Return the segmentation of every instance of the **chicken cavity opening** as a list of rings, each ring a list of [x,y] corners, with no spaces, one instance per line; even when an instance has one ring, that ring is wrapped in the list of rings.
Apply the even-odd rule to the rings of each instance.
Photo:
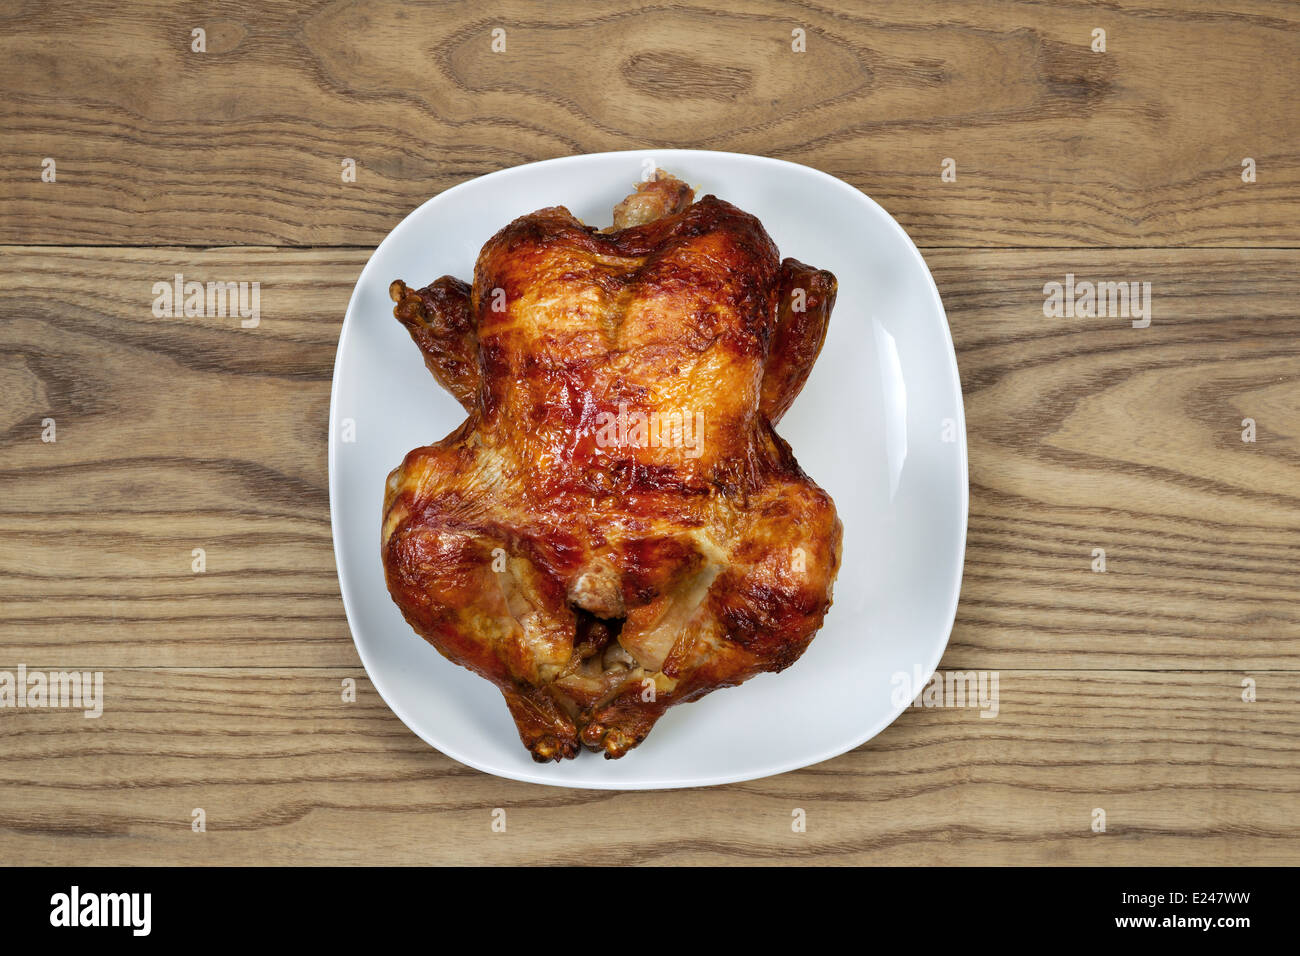
[[[610,671],[628,671],[637,667],[638,663],[619,641],[620,636],[626,617],[601,617],[575,604],[571,607],[576,618],[575,637],[575,656],[582,660],[581,669],[587,676],[598,676]]]

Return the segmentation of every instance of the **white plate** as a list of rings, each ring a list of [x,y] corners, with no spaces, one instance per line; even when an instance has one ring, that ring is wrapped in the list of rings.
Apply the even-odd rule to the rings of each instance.
[[[711,785],[758,778],[814,764],[855,748],[888,726],[907,704],[899,689],[928,679],[943,654],[955,614],[964,555],[968,491],[963,403],[954,352],[940,297],[925,263],[906,233],[881,207],[845,182],[810,168],[769,158],[717,152],[666,149],[566,157],[504,170],[454,187],[418,207],[380,244],[357,281],[339,339],[330,412],[329,475],[334,546],[344,604],[360,658],[379,693],[405,724],[436,749],[472,767],[509,778],[574,788],[645,789]],[[840,287],[825,346],[805,388],[779,426],[806,472],[832,495],[844,526],[843,562],[824,627],[795,666],[669,710],[643,745],[616,762],[588,752],[558,764],[536,765],[521,744],[500,693],[492,684],[443,658],[407,625],[385,588],[378,543],[385,478],[410,449],[442,439],[464,419],[462,408],[434,382],[406,331],[393,317],[387,286],[398,277],[417,288],[446,273],[469,280],[479,248],[495,231],[518,216],[550,205],[564,205],[589,225],[608,225],[612,207],[640,178],[647,161],[759,217],[782,253],[835,273]],[[351,419],[356,439],[344,440]]]

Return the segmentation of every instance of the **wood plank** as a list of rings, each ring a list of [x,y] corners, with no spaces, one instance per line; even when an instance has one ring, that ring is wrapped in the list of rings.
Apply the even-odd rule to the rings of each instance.
[[[962,599],[950,654],[991,666],[1046,667],[1295,666],[1300,645],[1300,318],[1294,298],[1281,291],[1300,266],[1300,252],[1093,252],[1074,250],[1015,254],[961,251],[927,253],[949,313],[963,384],[970,447],[971,515]],[[1082,280],[1151,282],[1151,325],[1140,330],[1127,318],[1045,318],[1043,286],[1069,273]],[[1256,442],[1242,442],[1244,419],[1256,421]],[[1106,573],[1093,572],[1094,548],[1105,550]]]
[[[945,248],[927,253],[949,312],[966,396],[971,463],[971,523],[962,601],[946,664],[955,667],[1289,669],[1300,659],[1300,318],[1289,289],[1300,251],[981,251]],[[334,346],[353,282],[369,253],[364,250],[22,249],[0,259],[0,662],[78,666],[354,665],[356,660],[338,592],[329,526],[325,444]],[[1066,274],[1152,282],[1152,325],[1135,330],[1128,319],[1045,319],[1042,285]],[[154,318],[150,286],[179,272],[190,276],[262,282],[262,323],[248,330],[232,318]],[[189,567],[195,546],[207,550],[208,571],[196,576]],[[42,419],[55,417],[58,442],[41,442]],[[1257,422],[1257,442],[1240,441],[1245,417]],[[1090,569],[1098,546],[1107,552],[1107,573]]]
[[[350,291],[367,254],[358,252],[84,250],[9,250],[2,258],[6,292],[0,294],[0,392],[5,394],[0,549],[0,647],[6,655],[121,663],[282,663],[355,661],[336,581],[329,526],[326,454],[329,394],[334,348]],[[156,318],[151,312],[153,282],[170,280],[177,271],[206,279],[260,281],[263,322],[255,329],[240,328],[240,318]],[[192,549],[206,550],[207,572],[192,573]],[[54,418],[57,442],[41,442],[42,420]]]
[[[0,15],[0,244],[375,245],[411,208],[457,182],[531,160],[655,144],[760,153],[811,164],[851,182],[884,204],[922,245],[1300,245],[1300,130],[1294,105],[1300,98],[1300,9],[1282,0],[1231,0],[1209,9],[1196,2],[1006,3],[991,12],[980,0],[944,4],[942,12],[905,0],[860,5],[843,0],[803,7],[764,0],[545,6],[520,0],[428,4],[307,2],[279,7],[223,4],[209,10],[92,0],[13,5]],[[506,52],[491,52],[491,30],[506,29]],[[342,182],[342,159],[358,162],[356,183]],[[206,29],[206,53],[191,51],[193,29]],[[956,182],[939,179],[943,159],[956,160]],[[56,160],[56,183],[40,179],[45,157]],[[1105,53],[1091,50],[1095,28],[1107,30]],[[1246,157],[1257,163],[1257,182],[1241,181]],[[795,29],[806,31],[807,52],[791,51]]]
[[[339,683],[355,669],[190,670],[148,669],[107,671],[102,718],[55,710],[9,710],[0,721],[0,860],[50,864],[558,863],[653,864],[663,863],[1118,864],[1300,864],[1300,726],[1294,705],[1300,686],[1299,674],[1257,672],[1258,700],[1243,703],[1238,673],[1001,671],[998,715],[986,720],[973,708],[913,708],[874,740],[849,754],[805,770],[744,784],[676,792],[612,793],[541,787],[481,775],[435,752],[404,728],[362,678],[355,703],[342,703]],[[191,831],[193,809],[205,810],[207,831]],[[806,811],[807,832],[791,831],[795,808]],[[496,807],[505,810],[505,833],[490,829]],[[1105,810],[1105,833],[1092,830],[1096,808]]]

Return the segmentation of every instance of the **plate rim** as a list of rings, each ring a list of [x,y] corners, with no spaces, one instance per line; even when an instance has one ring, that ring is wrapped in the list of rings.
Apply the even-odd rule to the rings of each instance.
[[[340,555],[337,479],[339,376],[359,291],[368,273],[388,243],[429,206],[482,180],[511,177],[541,166],[593,162],[619,157],[651,157],[657,168],[665,168],[658,157],[707,156],[751,164],[795,168],[802,174],[810,173],[878,211],[902,241],[925,276],[933,303],[937,307],[946,344],[947,371],[956,396],[959,469],[961,489],[959,550],[944,633],[931,662],[921,669],[927,684],[947,651],[960,601],[968,536],[969,508],[969,465],[963,391],[948,317],[932,273],[912,238],[884,207],[855,186],[817,168],[773,157],[727,151],[647,147],[634,149],[575,154],[530,162],[475,176],[439,192],[409,211],[376,246],[356,278],[341,325],[331,377],[327,463],[332,548],[339,591],[352,641],[367,677],[383,701],[411,732],[440,753],[468,767],[498,777],[551,787],[616,791],[691,789],[763,779],[823,763],[863,746],[894,723],[912,703],[895,704],[886,717],[869,726],[857,741],[847,746],[834,745],[810,759],[794,758],[759,772],[743,771],[700,779],[606,783],[589,779],[569,781],[492,765],[430,740],[389,696],[376,676],[356,630]]]

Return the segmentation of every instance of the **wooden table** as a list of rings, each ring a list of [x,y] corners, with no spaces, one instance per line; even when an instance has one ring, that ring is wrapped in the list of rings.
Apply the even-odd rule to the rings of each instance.
[[[518,2],[225,4],[197,8],[94,1],[12,5],[0,15],[0,416],[0,669],[104,671],[106,704],[99,720],[65,709],[0,709],[0,862],[81,864],[466,862],[733,863],[1300,863],[1300,308],[1300,7],[1288,1],[1041,3],[606,3],[589,9]],[[948,310],[966,394],[972,510],[963,596],[943,669],[999,671],[1000,715],[990,721],[971,708],[912,709],[866,746],[822,765],[753,783],[679,792],[606,793],[538,787],[485,776],[436,753],[409,732],[374,693],[354,652],[336,581],[327,502],[327,412],[335,345],[350,290],[370,251],[413,206],[457,182],[529,160],[650,145],[754,152],[810,164],[851,182],[883,204],[922,246]],[[261,282],[261,319],[155,316],[152,285],[174,277]],[[1044,284],[1076,279],[1150,282],[1153,320],[1045,316]],[[807,832],[792,832],[793,809],[806,810]]]

